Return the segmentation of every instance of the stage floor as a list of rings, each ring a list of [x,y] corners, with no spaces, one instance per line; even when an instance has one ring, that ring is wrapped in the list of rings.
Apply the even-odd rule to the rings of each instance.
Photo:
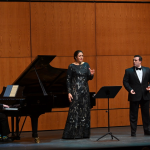
[[[39,132],[40,142],[41,143],[34,143],[34,139],[31,137],[32,133],[30,132],[23,132],[21,135],[21,140],[15,140],[14,142],[10,143],[5,143],[1,142],[0,145],[0,150],[5,149],[5,150],[9,149],[10,150],[14,149],[23,150],[27,149],[28,150],[40,150],[59,149],[57,150],[66,149],[70,150],[85,149],[123,149],[121,150],[132,148],[132,150],[134,149],[139,150],[150,150],[150,136],[145,136],[143,132],[143,128],[142,126],[138,126],[137,131],[137,136],[135,137],[131,137],[130,134],[130,127],[116,127],[110,128],[110,130],[114,136],[118,138],[121,141],[118,141],[115,139],[112,140],[110,135],[108,135],[98,141],[96,141],[97,139],[108,132],[108,128],[97,128],[91,129],[91,137],[88,139],[73,139],[69,140],[61,139],[63,131],[64,130],[52,131],[43,131]]]

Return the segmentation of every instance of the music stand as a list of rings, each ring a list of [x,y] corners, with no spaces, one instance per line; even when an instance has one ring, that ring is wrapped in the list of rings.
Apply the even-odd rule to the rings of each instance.
[[[110,131],[109,118],[109,98],[114,98],[122,87],[123,86],[103,86],[97,93],[94,97],[95,98],[108,98],[108,133],[107,133],[99,138],[98,137],[97,141],[105,136],[109,134],[110,135],[111,135],[112,140],[113,138],[113,137],[119,141],[119,139],[113,135]]]

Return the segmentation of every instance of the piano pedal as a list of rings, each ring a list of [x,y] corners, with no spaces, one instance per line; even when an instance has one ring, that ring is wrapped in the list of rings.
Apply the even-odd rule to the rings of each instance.
[[[39,137],[36,137],[35,139],[35,143],[40,143],[40,141]]]

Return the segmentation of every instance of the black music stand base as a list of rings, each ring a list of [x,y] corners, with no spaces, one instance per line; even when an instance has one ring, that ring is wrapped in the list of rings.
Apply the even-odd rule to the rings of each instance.
[[[95,98],[108,98],[108,112],[107,110],[108,114],[108,133],[107,133],[101,137],[97,139],[97,141],[105,136],[109,134],[110,135],[111,135],[112,140],[114,138],[118,140],[119,142],[119,139],[114,136],[110,131],[109,115],[109,98],[114,98],[121,88],[123,86],[105,86],[103,87],[102,87],[94,97]]]
[[[112,140],[114,138],[118,140],[118,141],[120,140],[116,137],[110,132],[109,132],[107,133],[99,138],[98,137],[97,141],[102,138],[109,134],[110,135],[111,135]]]

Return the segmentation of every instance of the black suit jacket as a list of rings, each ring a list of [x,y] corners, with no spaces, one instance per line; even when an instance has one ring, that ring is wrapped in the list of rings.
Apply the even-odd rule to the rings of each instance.
[[[131,101],[140,101],[142,97],[145,100],[150,100],[150,95],[149,91],[146,90],[147,87],[150,86],[150,69],[148,67],[144,67],[142,66],[143,75],[142,78],[142,82],[141,84],[136,73],[135,68],[136,67],[129,68],[125,70],[125,74],[123,80],[123,84],[125,88],[129,93],[128,96],[128,100]],[[133,89],[134,90],[136,94],[132,94],[129,92]]]

